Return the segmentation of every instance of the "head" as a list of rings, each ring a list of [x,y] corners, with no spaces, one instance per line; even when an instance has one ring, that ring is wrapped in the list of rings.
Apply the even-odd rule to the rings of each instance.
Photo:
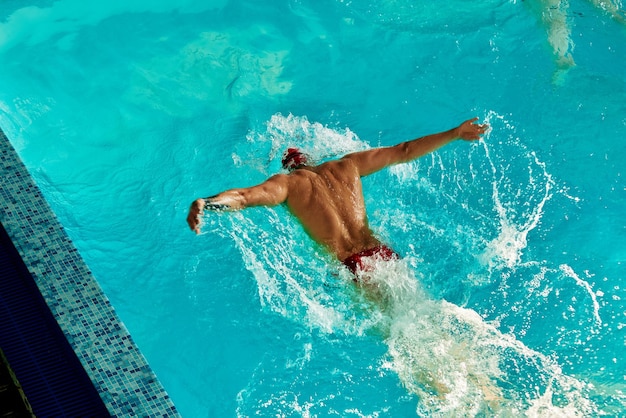
[[[289,148],[283,153],[282,164],[283,168],[291,171],[301,167],[307,165],[308,159],[306,155],[302,153],[299,149],[295,148]]]

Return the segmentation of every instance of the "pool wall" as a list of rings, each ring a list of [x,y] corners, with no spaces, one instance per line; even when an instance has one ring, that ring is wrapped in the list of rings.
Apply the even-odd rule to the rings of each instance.
[[[0,220],[35,281],[48,306],[112,416],[179,416],[175,406],[151,369],[78,252],[49,206],[3,131],[0,128]]]

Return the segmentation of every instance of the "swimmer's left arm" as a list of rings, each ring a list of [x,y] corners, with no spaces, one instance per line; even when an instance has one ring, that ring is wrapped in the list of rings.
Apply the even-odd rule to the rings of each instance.
[[[489,126],[477,124],[478,117],[465,121],[457,127],[446,131],[422,137],[395,145],[390,147],[376,148],[347,155],[344,159],[350,160],[354,162],[359,170],[360,176],[365,176],[373,173],[391,165],[408,162],[430,153],[443,146],[457,139],[469,141],[479,140],[486,131]]]
[[[274,206],[282,203],[287,199],[288,185],[288,179],[286,175],[275,175],[259,185],[247,188],[241,188],[231,189],[210,197],[197,199],[192,203],[188,214],[187,221],[190,229],[200,234],[201,220],[204,210],[221,211],[232,211],[254,206]]]

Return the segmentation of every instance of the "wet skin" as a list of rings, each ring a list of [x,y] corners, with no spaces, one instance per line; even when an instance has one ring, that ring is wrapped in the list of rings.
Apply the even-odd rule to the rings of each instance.
[[[457,127],[444,132],[425,136],[390,147],[377,148],[349,154],[340,159],[331,161],[315,166],[302,165],[288,174],[278,174],[253,187],[230,189],[209,198],[199,198],[192,203],[187,218],[188,225],[196,234],[200,232],[202,215],[205,209],[216,210],[238,210],[253,206],[270,206],[285,204],[289,210],[301,223],[311,238],[323,246],[332,254],[342,261],[354,254],[381,245],[369,227],[364,201],[361,178],[391,165],[408,162],[427,154],[457,139],[477,141],[489,126],[477,124],[476,118],[466,121]]]

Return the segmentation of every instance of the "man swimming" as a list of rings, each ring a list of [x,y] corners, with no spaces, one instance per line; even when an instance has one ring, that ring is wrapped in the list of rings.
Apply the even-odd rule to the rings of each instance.
[[[196,199],[191,205],[187,219],[190,229],[200,234],[201,220],[204,210],[238,210],[253,206],[272,206],[284,203],[292,214],[299,220],[311,238],[323,246],[355,274],[367,267],[367,259],[372,257],[385,260],[398,258],[397,254],[379,241],[369,227],[363,195],[361,178],[392,165],[411,161],[429,153],[457,139],[469,141],[479,140],[488,127],[476,123],[478,117],[464,122],[457,127],[444,132],[429,135],[389,147],[383,147],[347,154],[342,158],[317,165],[309,165],[307,156],[295,148],[289,148],[283,156],[282,165],[290,174],[278,174],[253,187],[231,189],[210,197]]]

